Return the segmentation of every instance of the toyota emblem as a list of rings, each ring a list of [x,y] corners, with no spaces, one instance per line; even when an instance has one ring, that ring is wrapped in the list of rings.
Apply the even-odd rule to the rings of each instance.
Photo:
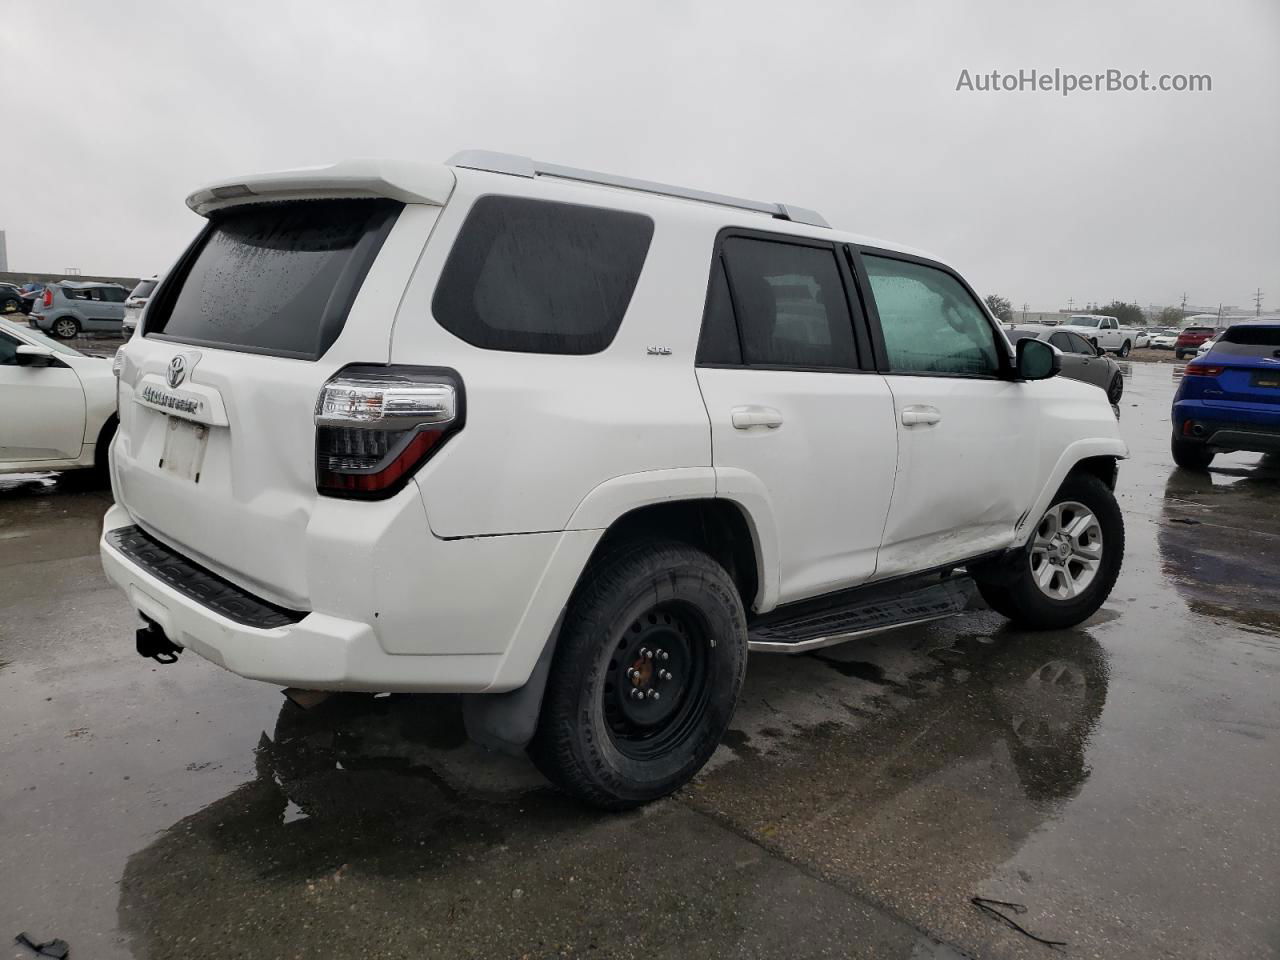
[[[168,385],[172,388],[178,387],[183,381],[187,373],[185,357],[180,354],[174,356],[168,364],[167,379]]]

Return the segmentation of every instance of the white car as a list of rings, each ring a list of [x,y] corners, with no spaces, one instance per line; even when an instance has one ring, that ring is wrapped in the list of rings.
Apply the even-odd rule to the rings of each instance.
[[[121,425],[111,461],[115,498],[100,541],[104,567],[144,618],[138,652],[169,662],[184,648],[245,677],[310,690],[459,692],[470,736],[493,747],[528,752],[557,785],[602,808],[627,808],[675,791],[705,763],[731,720],[749,651],[795,653],[959,612],[973,580],[992,607],[1028,628],[1065,629],[1090,617],[1107,598],[1121,566],[1125,530],[1112,490],[1126,448],[1103,390],[1059,377],[1060,353],[1043,340],[1009,341],[953,268],[907,249],[832,229],[816,212],[473,151],[442,164],[363,161],[229,180],[192,193],[187,205],[209,221],[150,301],[144,332],[121,347]]]
[[[116,427],[116,383],[110,360],[87,356],[34,330],[0,320],[0,473],[105,468],[108,449]]]
[[[1151,335],[1149,343],[1150,347],[1154,349],[1165,349],[1172,350],[1175,348],[1178,337],[1178,331],[1162,331]]]
[[[1198,357],[1205,355],[1212,349],[1221,338],[1226,331],[1224,329],[1202,343],[1198,347],[1195,356]]]
[[[1140,349],[1149,347],[1149,334],[1148,330],[1142,327],[1121,327],[1122,331],[1132,336],[1132,341],[1131,345],[1133,349]]]

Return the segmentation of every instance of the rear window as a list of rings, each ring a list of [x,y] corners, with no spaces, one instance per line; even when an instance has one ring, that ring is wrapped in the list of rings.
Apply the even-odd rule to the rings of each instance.
[[[1226,354],[1239,356],[1272,357],[1280,353],[1280,326],[1237,326],[1226,331],[1214,346],[1212,352],[1216,355]]]
[[[151,294],[157,285],[158,281],[154,279],[147,279],[138,283],[129,295],[132,298],[148,298]]]
[[[485,349],[554,354],[592,354],[607,348],[619,329],[644,263],[654,228],[649,217],[630,212],[516,197],[488,196],[477,199],[462,227],[443,270],[433,300],[433,313],[441,326],[468,343]]]
[[[1213,328],[1205,327],[1187,327],[1182,329],[1181,333],[1185,334],[1200,335],[1212,334],[1214,332]]]
[[[241,207],[214,214],[209,226],[181,261],[175,277],[149,309],[147,335],[197,345],[312,360],[322,356],[341,331],[357,292],[403,204],[383,199],[302,201]]]

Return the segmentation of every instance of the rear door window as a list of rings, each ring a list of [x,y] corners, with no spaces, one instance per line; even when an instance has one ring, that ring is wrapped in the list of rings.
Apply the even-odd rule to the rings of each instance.
[[[311,360],[321,357],[341,331],[355,296],[403,204],[387,199],[297,201],[238,207],[213,214],[209,227],[183,259],[173,283],[168,283],[148,314],[148,336],[205,346]]]
[[[442,327],[468,343],[486,349],[536,353],[580,355],[600,352],[612,342],[622,322],[645,261],[653,232],[653,221],[641,213],[508,196],[479,197],[470,210],[446,261],[433,300],[433,314]]]
[[[721,246],[741,345],[741,361],[748,365],[856,370],[858,363],[851,315],[835,251],[831,246],[814,246],[745,237],[727,237]],[[713,276],[712,297],[717,293]]]

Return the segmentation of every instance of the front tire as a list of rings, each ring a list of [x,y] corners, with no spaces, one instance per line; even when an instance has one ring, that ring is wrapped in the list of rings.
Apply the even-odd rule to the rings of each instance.
[[[1123,394],[1123,378],[1120,372],[1116,372],[1113,376],[1108,388],[1107,393],[1108,399],[1111,404],[1115,405],[1119,403]]]
[[[1122,358],[1126,358],[1130,355],[1131,349],[1131,344],[1129,341],[1124,341],[1118,355]]]
[[[1175,433],[1171,437],[1171,454],[1176,465],[1185,469],[1200,471],[1206,470],[1215,456],[1215,451],[1203,443],[1185,440]]]
[[[20,300],[11,298],[5,300],[2,305],[2,309],[4,313],[14,313],[20,311],[22,305]]]
[[[538,768],[558,786],[592,805],[613,810],[631,808],[665,796],[688,782],[711,756],[731,720],[746,670],[746,618],[736,586],[723,567],[702,551],[677,541],[632,542],[593,562],[570,604],[552,664],[537,731],[529,751]]]
[[[978,579],[979,590],[989,606],[1023,628],[1038,630],[1064,629],[1082,622],[1098,610],[1110,594],[1120,571],[1124,550],[1124,522],[1112,491],[1099,478],[1085,472],[1070,475],[1060,488],[1018,559],[1018,566],[1012,578]]]

